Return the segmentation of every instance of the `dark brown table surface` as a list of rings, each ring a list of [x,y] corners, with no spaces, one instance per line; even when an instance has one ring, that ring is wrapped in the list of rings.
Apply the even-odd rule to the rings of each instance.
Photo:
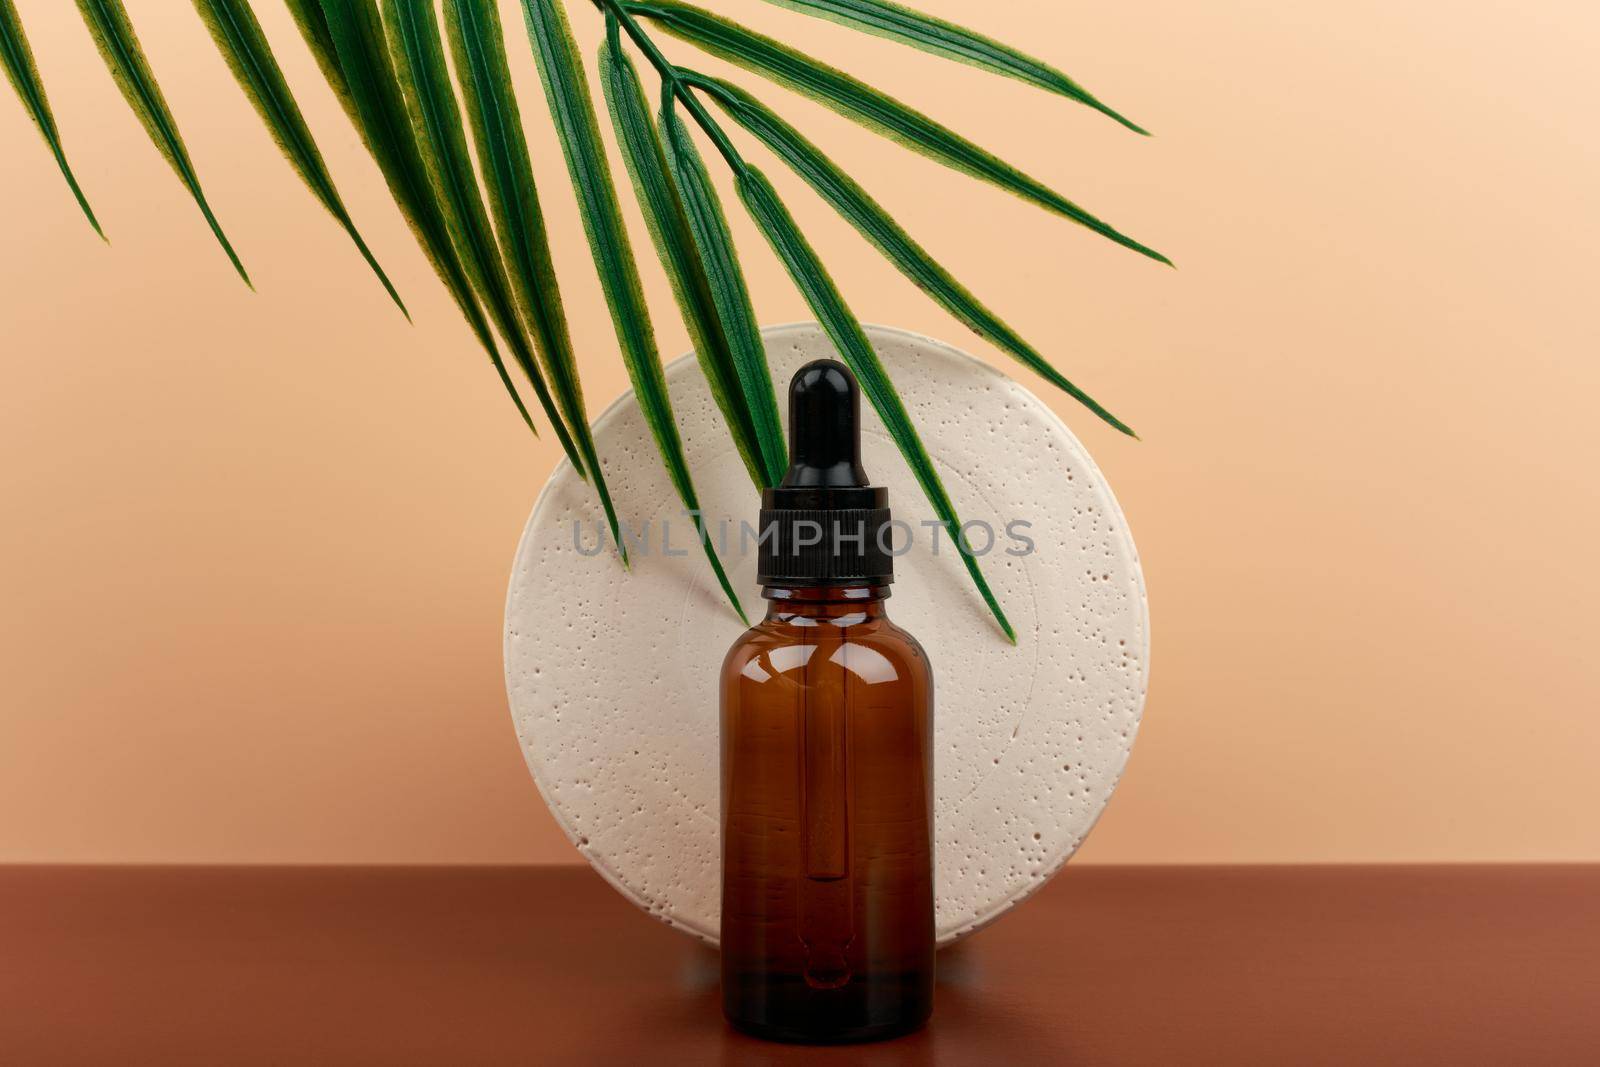
[[[880,1045],[818,1050],[764,1044],[729,1031],[719,1016],[715,953],[635,911],[586,868],[86,868],[0,867],[0,1064],[16,1065],[709,1064],[976,1064],[1600,1063],[1600,867],[1071,868],[1014,913],[941,956],[936,1018],[925,1033]]]

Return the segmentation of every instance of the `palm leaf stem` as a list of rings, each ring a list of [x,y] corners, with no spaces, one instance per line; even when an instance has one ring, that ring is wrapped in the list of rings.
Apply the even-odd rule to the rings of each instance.
[[[776,484],[760,442],[750,404],[746,402],[731,338],[718,311],[710,277],[696,244],[683,199],[674,183],[664,147],[654,125],[635,66],[622,50],[616,19],[607,16],[608,34],[600,55],[600,79],[616,135],[639,204],[708,385],[755,486],[764,489]]]
[[[709,322],[728,346],[763,465],[763,484],[777,484],[789,464],[772,378],[743,275],[725,217],[705,169],[670,105],[676,99],[692,104],[714,135],[728,146],[722,155],[737,175],[748,167],[719,125],[682,80],[679,70],[656,50],[652,63],[661,75],[663,94],[663,120],[669,140],[664,146],[646,118],[624,126],[640,130],[639,140],[652,143],[634,154],[638,160],[658,155],[663,164],[670,160],[668,186],[677,211],[689,228],[691,269],[705,280],[712,303]],[[617,7],[607,8],[609,54],[621,58]],[[654,47],[647,34],[634,22],[635,42],[643,41]],[[616,72],[626,79],[631,75],[632,66],[622,59]],[[640,91],[630,87],[617,92],[624,100]],[[625,118],[626,107],[616,117]]]
[[[770,37],[748,29],[734,21],[677,0],[621,0],[633,14],[644,16],[673,36],[808,97],[859,124],[959,172],[994,185],[1087,228],[1120,245],[1170,266],[1168,257],[1126,235],[1044,184],[920,111],[870,85]]]
[[[679,69],[662,54],[656,44],[637,22],[626,6],[618,0],[592,0],[596,5],[617,21],[644,55],[663,81],[664,89],[679,99],[735,173],[743,172],[745,162],[720,125],[680,77]]]
[[[768,179],[746,161],[730,145],[723,155],[735,172],[737,190],[745,206],[866,393],[958,550],[962,547],[961,521],[898,393],[853,312],[848,307],[819,256],[809,244]],[[662,75],[665,95],[696,103],[702,127],[721,128],[698,101],[685,74],[658,52],[648,35],[634,22],[629,33]],[[972,553],[960,551],[966,570],[1007,639],[1016,644],[1016,634]],[[619,0],[594,0],[627,29],[631,20]]]
[[[527,30],[582,221],[622,355],[637,398],[663,462],[687,514],[693,518],[707,559],[722,589],[742,621],[746,615],[709,538],[675,418],[641,280],[594,110],[588,81],[566,14],[558,0],[521,0]]]

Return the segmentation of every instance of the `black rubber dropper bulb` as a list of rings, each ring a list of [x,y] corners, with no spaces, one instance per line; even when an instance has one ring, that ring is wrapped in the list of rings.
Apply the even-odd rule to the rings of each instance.
[[[858,384],[843,363],[821,358],[805,365],[795,374],[790,387],[790,452],[791,464],[781,484],[784,488],[807,487],[866,487],[867,479],[860,457],[860,401]]]
[[[800,585],[885,583],[891,580],[893,569],[886,528],[890,521],[886,488],[871,485],[861,462],[861,403],[859,385],[845,364],[828,358],[809,362],[793,375],[789,392],[791,463],[780,485],[764,491],[761,518],[762,537],[757,578],[764,584]]]

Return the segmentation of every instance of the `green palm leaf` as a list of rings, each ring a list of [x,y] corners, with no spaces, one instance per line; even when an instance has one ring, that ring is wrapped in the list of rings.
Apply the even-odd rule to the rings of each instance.
[[[729,226],[708,172],[687,130],[673,109],[671,95],[664,98],[662,121],[673,177],[684,204],[689,224],[707,274],[717,311],[732,346],[736,367],[751,407],[771,483],[780,482],[788,467],[788,458],[769,366],[746,282]]]
[[[336,45],[320,0],[285,0],[285,4],[325,78],[359,135],[372,151],[351,87],[341,67]]]
[[[736,179],[742,200],[870,400],[958,550],[963,545],[960,520],[898,394],[866,336],[820,259],[807,241],[768,180],[756,169],[748,166]],[[960,552],[970,576],[1007,637],[1015,644],[1015,633],[971,553]]]
[[[769,147],[906,276],[954,316],[1079,401],[1114,428],[1133,437],[1133,431],[1055,369],[1042,355],[971,293],[906,232],[870,194],[801,133],[744,90],[720,80],[686,73],[685,80],[717,100],[733,119]]]
[[[570,332],[509,70],[499,14],[493,0],[446,0],[445,8],[453,61],[471,124],[479,162],[509,278],[515,287],[523,316],[587,470],[591,472],[615,541],[621,544],[620,529],[588,421]]]
[[[536,435],[532,418],[516,390],[450,238],[448,226],[434,190],[385,43],[381,20],[372,0],[319,0],[318,5],[290,0],[298,23],[383,175],[396,202],[424,252],[485,351],[523,420]]]
[[[915,109],[838,70],[769,38],[698,8],[670,0],[628,0],[627,10],[657,20],[668,32],[707,51],[809,97],[840,114],[938,162],[1003,189],[1080,224],[1125,247],[1169,265],[1167,257],[1115,229],[1035,179]]]
[[[754,483],[763,489],[776,483],[758,437],[728,334],[724,326],[682,202],[673,183],[667,158],[651,117],[637,72],[614,37],[610,37],[600,52],[601,84],[638,200],[710,388]],[[767,393],[772,391],[770,373],[765,380]]]
[[[194,0],[195,7],[237,80],[256,109],[281,151],[325,209],[338,221],[402,313],[410,317],[401,298],[355,226],[344,205],[314,139],[253,12],[244,0]]]
[[[455,248],[484,307],[531,384],[568,457],[581,476],[587,472],[555,404],[519,320],[503,264],[478,188],[457,102],[447,72],[436,12],[432,0],[384,0],[384,21],[397,74],[417,138]]]
[[[158,149],[172,167],[195,201],[213,233],[242,279],[253,288],[247,273],[209,205],[176,123],[145,57],[121,0],[76,0],[79,11],[120,91]]]
[[[1059,70],[1008,45],[958,25],[886,0],[767,0],[776,5],[846,25],[938,55],[1022,81],[1089,106],[1139,134],[1149,133],[1106,105]]]
[[[566,16],[556,0],[522,0],[525,21],[552,116],[579,204],[584,227],[631,381],[669,475],[687,511],[692,515],[706,555],[722,588],[740,617],[746,616],[709,539],[675,423],[660,358],[632,249],[626,232],[581,62]]]
[[[24,30],[12,0],[0,0],[0,60],[13,87],[45,141],[70,189],[91,226],[105,240],[105,235],[80,186],[66,158],[57,127]]]
[[[669,168],[634,68],[610,40],[601,50],[599,60],[602,88],[634,190],[706,380],[754,485],[764,488],[772,484],[765,467],[730,348],[710,294],[710,285],[695,249],[682,204],[670,179]]]

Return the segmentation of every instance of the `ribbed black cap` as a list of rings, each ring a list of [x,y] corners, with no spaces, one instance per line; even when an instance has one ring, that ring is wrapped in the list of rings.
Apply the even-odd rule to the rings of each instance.
[[[764,491],[759,534],[758,579],[764,585],[884,584],[893,580],[893,558],[889,551],[887,489],[870,485],[860,462],[860,398],[858,385],[847,367],[834,360],[818,359],[798,370],[790,385],[790,466],[780,486]]]

